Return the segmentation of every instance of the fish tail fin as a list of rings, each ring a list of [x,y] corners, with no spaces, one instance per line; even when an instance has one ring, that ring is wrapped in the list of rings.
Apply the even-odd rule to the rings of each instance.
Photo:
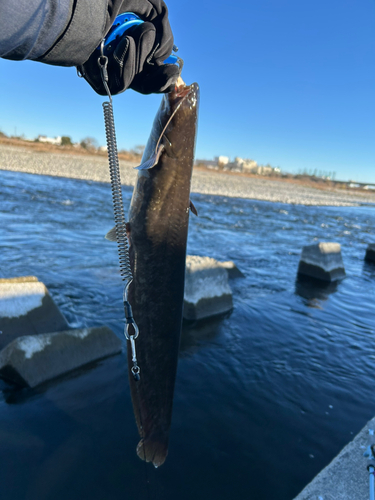
[[[149,436],[140,440],[137,446],[137,455],[143,460],[147,462],[152,462],[156,469],[165,462],[168,452],[168,444],[167,440],[163,439],[158,436]]]

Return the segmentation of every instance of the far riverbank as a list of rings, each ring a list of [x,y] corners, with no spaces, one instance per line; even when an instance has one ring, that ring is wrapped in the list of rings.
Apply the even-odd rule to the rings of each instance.
[[[293,204],[331,206],[352,206],[370,203],[375,203],[375,193],[370,191],[353,192],[330,188],[324,189],[293,182],[288,179],[269,178],[213,171],[194,167],[192,183],[192,192],[207,194]],[[0,145],[0,170],[16,171],[34,174],[55,176],[103,182],[110,182],[108,168],[108,163],[105,156],[71,154],[73,153],[36,151],[28,148],[9,145]],[[138,164],[130,161],[120,160],[121,178],[123,184],[134,186],[137,172],[134,168]]]

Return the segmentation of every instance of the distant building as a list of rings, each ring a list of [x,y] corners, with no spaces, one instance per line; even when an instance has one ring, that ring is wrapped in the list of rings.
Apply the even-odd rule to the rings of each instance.
[[[43,143],[47,143],[57,145],[61,145],[61,136],[56,137],[54,138],[50,138],[46,136],[39,135],[38,137],[38,141]]]
[[[217,165],[219,165],[219,164],[224,166],[228,164],[229,162],[229,157],[223,156],[219,156],[214,158],[214,159]]]
[[[271,166],[259,166],[258,169],[259,169],[258,174],[261,175],[272,175],[272,174],[274,170]]]
[[[204,166],[207,168],[215,169],[219,169],[219,166],[222,166],[224,171],[240,172],[266,176],[271,175],[276,175],[281,173],[280,168],[274,168],[269,165],[264,166],[259,164],[255,160],[249,159],[244,159],[240,157],[235,157],[233,162],[230,162],[228,157],[224,156],[218,156],[213,160],[196,160],[195,165],[200,166],[198,165]]]
[[[257,171],[258,165],[256,161],[249,159],[244,159],[239,157],[235,157],[234,161],[227,164],[225,168],[227,170],[235,171],[237,172],[258,173]]]
[[[258,172],[259,167],[256,161],[251,159],[244,159],[242,165],[242,171],[248,173],[258,173]]]

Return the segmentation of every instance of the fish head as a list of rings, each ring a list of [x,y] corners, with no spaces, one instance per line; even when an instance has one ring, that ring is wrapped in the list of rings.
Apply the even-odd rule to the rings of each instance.
[[[164,126],[159,138],[159,142],[164,148],[167,155],[173,158],[179,159],[188,155],[194,154],[197,130],[197,118],[198,112],[200,91],[197,83],[191,84],[193,85],[177,87],[171,92],[164,96],[165,106],[169,119]]]
[[[174,90],[169,93],[164,95],[157,114],[155,118],[151,133],[143,155],[141,165],[135,168],[141,172],[152,169],[159,164],[160,157],[165,150],[169,156],[177,158],[183,154],[186,155],[187,146],[182,139],[183,134],[186,133],[186,138],[193,139],[195,145],[197,129],[197,119],[199,99],[199,87],[197,83],[188,86],[184,85],[176,86]],[[194,153],[195,147],[192,148]]]

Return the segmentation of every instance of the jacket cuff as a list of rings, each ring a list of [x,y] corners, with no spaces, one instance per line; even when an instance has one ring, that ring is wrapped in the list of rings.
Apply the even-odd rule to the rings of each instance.
[[[48,64],[62,66],[76,66],[84,64],[92,53],[99,45],[111,25],[111,19],[113,14],[109,12],[107,0],[75,0],[73,8],[73,14],[65,30],[50,49],[42,56],[35,60]]]

